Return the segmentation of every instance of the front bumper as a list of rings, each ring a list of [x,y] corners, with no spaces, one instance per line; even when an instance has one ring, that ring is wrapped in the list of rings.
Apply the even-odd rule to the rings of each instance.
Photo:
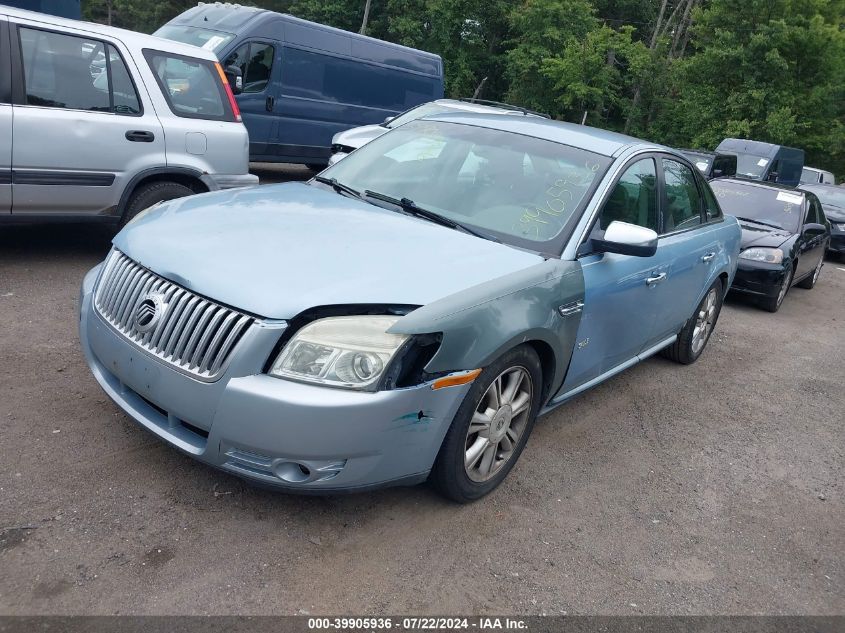
[[[835,229],[831,231],[831,237],[828,246],[828,251],[834,253],[845,254],[845,230]]]
[[[770,297],[778,295],[786,271],[782,264],[769,264],[762,262],[754,262],[747,260],[739,259],[735,277],[729,290],[759,297]]]
[[[248,173],[246,174],[205,174],[200,177],[203,182],[210,191],[215,191],[241,187],[249,187],[259,185],[259,180],[258,176]]]
[[[366,393],[320,387],[277,379],[262,373],[263,365],[285,327],[279,324],[258,323],[242,338],[224,375],[213,383],[203,383],[179,372],[143,351],[106,323],[93,308],[92,291],[96,268],[85,280],[81,296],[80,337],[84,354],[94,377],[112,400],[139,424],[169,444],[207,464],[261,484],[304,493],[339,493],[394,485],[418,483],[426,478],[453,418],[470,385],[434,390],[427,384],[399,390]]]

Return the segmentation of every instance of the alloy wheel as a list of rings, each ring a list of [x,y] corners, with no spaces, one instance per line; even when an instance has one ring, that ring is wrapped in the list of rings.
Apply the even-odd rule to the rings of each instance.
[[[465,444],[465,459],[464,464],[466,473],[473,482],[484,482],[494,476],[513,456],[528,422],[533,395],[533,384],[529,373],[524,367],[511,367],[503,372],[492,382],[479,401],[468,428]]]
[[[692,336],[692,352],[697,355],[701,351],[705,344],[714,325],[717,313],[717,296],[715,288],[711,288],[702,303],[696,316],[696,320]]]
[[[786,275],[782,283],[777,299],[777,306],[781,305],[786,295],[790,285],[791,275]]]

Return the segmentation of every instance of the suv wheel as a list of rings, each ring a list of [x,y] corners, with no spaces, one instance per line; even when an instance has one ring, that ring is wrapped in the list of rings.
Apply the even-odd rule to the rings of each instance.
[[[444,496],[461,503],[473,501],[489,493],[502,482],[518,459],[527,441],[539,411],[542,385],[542,371],[538,355],[531,346],[523,345],[512,350],[490,365],[476,379],[458,410],[445,438],[432,470],[431,479],[436,487]]]
[[[184,185],[170,181],[156,181],[138,187],[131,196],[120,223],[121,228],[140,212],[156,203],[192,195],[196,192]]]
[[[714,329],[720,313],[724,296],[721,279],[717,279],[710,287],[693,314],[679,334],[677,340],[671,345],[661,351],[662,355],[681,364],[690,364],[696,361],[703,351]]]

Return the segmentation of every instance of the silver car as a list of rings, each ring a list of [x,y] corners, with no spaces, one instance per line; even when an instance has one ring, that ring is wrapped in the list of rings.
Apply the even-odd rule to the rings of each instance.
[[[157,202],[197,193],[257,184],[257,177],[248,174],[248,135],[240,117],[229,82],[211,51],[128,31],[0,6],[0,221],[69,218],[125,222],[141,210]]]
[[[498,115],[516,115],[548,117],[539,113],[515,106],[494,102],[469,99],[464,100],[446,99],[438,99],[412,108],[394,117],[388,117],[382,124],[361,126],[340,132],[334,135],[331,149],[332,153],[328,165],[332,165],[356,149],[391,130],[412,121],[431,115],[463,112]]]

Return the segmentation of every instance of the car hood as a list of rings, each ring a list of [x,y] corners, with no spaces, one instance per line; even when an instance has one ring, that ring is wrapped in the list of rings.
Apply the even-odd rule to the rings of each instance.
[[[332,144],[344,145],[356,149],[389,131],[389,129],[379,125],[366,125],[337,133],[333,137]]]
[[[845,209],[832,205],[826,205],[822,204],[825,215],[829,221],[834,222],[841,223],[845,222]]]
[[[155,209],[125,227],[114,239],[114,246],[144,267],[197,293],[246,312],[269,318],[288,319],[311,307],[346,304],[393,304],[422,305],[490,280],[544,261],[541,256],[477,237],[299,182],[204,194],[175,200]]]
[[[787,231],[748,221],[740,220],[739,223],[742,230],[741,245],[742,250],[752,247],[768,247],[775,248],[780,246],[793,235]]]

